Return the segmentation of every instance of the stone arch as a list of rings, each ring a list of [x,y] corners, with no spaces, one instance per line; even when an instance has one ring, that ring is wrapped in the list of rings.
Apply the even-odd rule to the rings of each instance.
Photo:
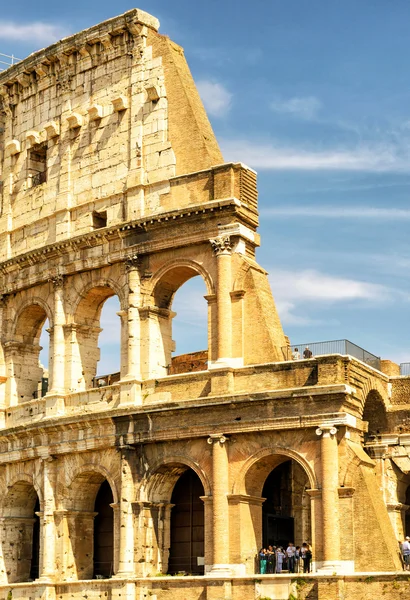
[[[3,495],[3,502],[9,490],[14,486],[19,483],[24,483],[28,485],[33,487],[39,499],[41,508],[43,505],[43,496],[42,487],[35,476],[23,472],[16,474],[11,480],[7,481],[6,488]],[[1,507],[3,504],[1,502]]]
[[[231,514],[238,522],[240,527],[247,532],[246,542],[235,550],[236,562],[245,564],[247,573],[254,573],[258,549],[262,546],[287,544],[292,541],[299,545],[306,541],[315,543],[313,538],[311,499],[306,489],[317,489],[317,478],[312,468],[304,457],[292,449],[274,446],[263,448],[252,454],[244,463],[232,487],[231,504]]]
[[[144,520],[145,527],[152,527],[151,537],[153,549],[149,549],[146,558],[147,563],[152,563],[158,571],[175,573],[182,570],[197,574],[203,574],[203,570],[196,564],[196,556],[204,556],[204,545],[206,524],[203,497],[210,496],[211,490],[209,479],[198,463],[184,456],[174,455],[166,458],[154,464],[145,475],[144,479],[147,483],[141,494],[146,500],[141,502],[141,510]],[[190,541],[188,552],[186,542]]]
[[[143,378],[158,378],[172,373],[172,354],[175,345],[172,338],[172,320],[175,315],[170,308],[175,294],[180,287],[190,279],[199,275],[205,284],[208,295],[213,296],[215,289],[212,278],[208,270],[201,264],[191,259],[179,258],[167,262],[156,271],[148,287],[143,308],[140,312],[141,318],[141,335],[148,342],[142,351],[141,360]],[[207,326],[208,340],[207,349],[203,349],[202,355],[195,357],[200,360],[194,370],[203,370],[207,369],[206,362],[212,358],[212,340],[216,337]],[[212,324],[216,321],[212,317],[212,311],[216,308],[216,304],[208,306],[208,323]],[[184,372],[183,362],[179,372]]]
[[[318,483],[317,478],[310,465],[304,457],[292,449],[279,447],[272,447],[270,448],[263,448],[258,451],[247,459],[241,469],[233,485],[232,493],[235,494],[261,495],[264,482],[267,476],[275,467],[289,459],[295,460],[302,468],[306,473],[309,483],[311,489],[318,489]]]
[[[72,311],[69,316],[71,341],[70,348],[71,355],[67,363],[69,370],[70,389],[77,390],[84,390],[93,387],[100,355],[98,344],[101,327],[101,312],[104,304],[110,297],[117,296],[122,310],[127,307],[125,287],[121,288],[112,278],[101,277],[88,283],[81,291],[73,304]],[[121,345],[124,346],[124,320],[121,320]]]
[[[388,432],[388,423],[386,407],[384,399],[378,391],[374,389],[371,389],[366,396],[363,406],[362,419],[368,422],[368,428],[367,437],[372,436],[376,436],[380,434]]]
[[[117,487],[113,477],[105,467],[91,463],[87,463],[76,470],[68,485],[64,488],[62,501],[66,523],[66,527],[69,533],[63,568],[64,575],[70,579],[91,579],[97,571],[94,561],[95,537],[96,500],[101,487],[107,483],[112,493],[113,502],[106,505],[108,509],[112,514],[111,521],[111,532],[106,533],[114,542],[117,538],[114,534],[116,527],[116,509],[119,498]],[[110,573],[115,572],[113,563]],[[114,554],[111,561],[114,563]]]
[[[28,320],[31,328],[35,327],[38,322],[40,312],[35,308],[40,307],[50,323],[50,327],[52,327],[54,322],[54,316],[53,311],[45,300],[38,296],[33,296],[32,298],[28,298],[17,307],[13,321],[12,329],[10,333],[11,335],[10,339],[14,339],[15,336],[20,334],[20,329],[24,328],[20,320],[26,310],[30,310],[31,306],[33,309],[28,316]],[[21,331],[21,335],[23,335],[23,331]]]
[[[209,479],[198,463],[185,456],[177,455],[173,455],[154,464],[145,475],[146,485],[144,491],[144,495],[147,501],[156,502],[164,501],[169,502],[176,482],[181,475],[188,469],[192,469],[199,478],[203,486],[205,495],[209,497],[212,493]]]
[[[211,295],[215,294],[215,287],[210,273],[199,263],[193,260],[184,258],[170,260],[162,265],[153,276],[150,284],[149,293],[158,308],[169,308],[172,303],[173,294],[189,279],[198,275],[204,280],[207,290],[207,294]]]
[[[387,390],[388,381],[384,382],[378,378],[368,377],[363,383],[360,393],[361,398],[362,410],[363,411],[366,401],[370,393],[373,391],[379,394],[384,404],[386,409],[390,406],[390,402],[388,398],[388,388]]]
[[[41,298],[36,296],[24,301],[17,309],[12,325],[9,338],[4,347],[8,376],[7,388],[11,406],[32,400],[37,397],[41,397],[47,390],[45,382],[48,378],[48,365],[40,366],[40,337],[44,323],[48,318],[51,328],[53,323],[53,312],[47,303]],[[49,342],[49,364],[52,364],[52,344]]]
[[[113,295],[117,295],[120,301],[121,309],[126,309],[127,299],[125,290],[125,286],[120,286],[116,280],[110,277],[105,277],[101,276],[90,281],[77,293],[77,296],[73,302],[71,311],[70,312],[70,317],[75,320],[79,306],[88,296],[91,291],[96,288],[102,288],[105,290],[109,289],[113,292],[105,297],[107,298]]]
[[[1,569],[6,575],[8,583],[25,582],[39,577],[40,571],[40,522],[38,514],[40,510],[40,499],[33,482],[33,478],[20,473],[8,486],[1,503],[2,523],[1,550]]]
[[[115,504],[119,502],[119,495],[115,481],[112,475],[105,467],[92,463],[88,463],[81,466],[75,473],[66,487],[66,491],[65,508],[75,510],[93,510],[95,497],[102,482],[107,480],[111,488]],[[87,494],[83,496],[83,489],[87,489]]]

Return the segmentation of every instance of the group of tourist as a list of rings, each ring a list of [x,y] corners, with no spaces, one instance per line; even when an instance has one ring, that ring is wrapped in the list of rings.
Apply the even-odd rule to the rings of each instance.
[[[268,548],[261,548],[258,555],[259,565],[259,574],[269,574],[280,573],[285,570],[291,573],[298,573],[303,571],[303,573],[309,573],[311,569],[312,552],[309,544],[305,542],[301,546],[296,546],[291,541],[286,549],[281,546],[275,546],[269,545]]]
[[[311,350],[310,350],[308,346],[306,346],[304,351],[303,352],[303,358],[306,359],[312,358],[313,354]],[[300,360],[301,356],[298,348],[295,348],[292,353],[292,360]]]

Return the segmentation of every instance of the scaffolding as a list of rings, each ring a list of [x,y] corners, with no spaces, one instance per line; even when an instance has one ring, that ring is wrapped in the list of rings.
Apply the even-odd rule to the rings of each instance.
[[[11,66],[21,61],[22,60],[18,58],[13,55],[8,55],[1,53],[0,54],[0,71],[3,71],[7,69]]]

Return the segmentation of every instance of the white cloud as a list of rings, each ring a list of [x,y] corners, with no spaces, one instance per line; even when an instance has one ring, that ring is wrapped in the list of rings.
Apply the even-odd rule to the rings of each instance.
[[[48,45],[68,35],[68,32],[66,28],[58,24],[46,23],[40,21],[29,23],[16,22],[0,20],[0,39],[21,42],[23,41],[27,43],[38,43],[43,46]]]
[[[310,217],[315,218],[338,219],[343,218],[352,219],[395,220],[410,220],[410,209],[391,208],[358,206],[353,207],[339,206],[330,206],[300,205],[298,206],[277,206],[261,211],[264,216],[287,217]]]
[[[306,304],[318,304],[322,305],[351,301],[367,301],[376,303],[391,300],[394,294],[392,290],[382,285],[329,275],[313,270],[289,271],[291,270],[271,269],[269,277],[271,285],[281,319],[285,324],[304,325],[314,325],[324,322],[314,319],[310,319],[306,314]]]
[[[272,111],[281,114],[288,114],[295,117],[306,120],[311,120],[315,118],[322,106],[321,100],[313,96],[308,96],[306,97],[294,97],[286,100],[277,98],[269,104]]]
[[[197,88],[207,111],[213,116],[218,117],[224,116],[229,110],[231,106],[232,94],[220,83],[207,80],[202,80],[197,82]]]
[[[241,161],[256,169],[265,170],[294,170],[315,171],[326,170],[378,172],[410,172],[410,154],[409,149],[406,145],[402,147],[386,144],[379,144],[372,146],[361,146],[350,148],[330,148],[326,149],[304,148],[300,145],[292,147],[281,144],[260,144],[243,140],[222,140],[221,144],[224,155],[228,161]]]

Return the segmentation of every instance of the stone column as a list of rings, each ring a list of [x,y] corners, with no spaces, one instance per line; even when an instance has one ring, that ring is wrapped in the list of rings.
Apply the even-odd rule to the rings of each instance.
[[[134,575],[134,516],[133,511],[134,489],[131,463],[132,457],[132,453],[136,454],[134,448],[129,449],[125,447],[120,448],[121,456],[121,486],[119,504],[119,524],[118,569],[116,573],[116,577],[125,577]]]
[[[340,545],[339,499],[338,448],[337,439],[336,435],[337,431],[336,427],[329,425],[322,425],[316,429],[316,434],[321,437],[321,457],[322,479],[322,522],[323,544],[323,564],[322,569],[326,571],[336,572],[340,571],[341,564]]]
[[[217,361],[223,363],[228,363],[232,355],[232,325],[231,288],[231,254],[232,250],[229,236],[221,236],[210,240],[217,262],[217,357]]]
[[[4,314],[6,309],[6,305],[7,295],[0,295],[0,363],[1,367],[0,376],[0,384],[6,384],[7,379],[6,374],[6,364],[4,351],[3,346],[3,326]],[[6,395],[6,385],[0,385],[0,429],[5,427],[6,423],[6,413],[5,409],[6,401],[5,403]]]
[[[51,387],[49,391],[49,395],[64,395],[65,391],[65,347],[64,324],[65,324],[63,298],[63,286],[64,282],[63,277],[58,275],[48,280],[53,283],[54,291],[54,313],[53,336],[53,347],[52,351],[53,357]]]
[[[140,285],[141,287],[139,268],[139,262],[137,254],[126,259],[125,263],[128,276],[128,316],[127,373],[123,379],[136,380],[141,380],[141,354],[140,345],[141,341],[140,320],[139,310],[140,302]]]
[[[55,496],[54,492],[55,486],[55,461],[51,457],[42,461],[43,469],[43,511],[39,514],[42,521],[42,559],[40,567],[40,579],[48,581],[52,580],[56,574],[55,555],[56,536],[54,515],[55,507]]]
[[[223,577],[232,575],[229,562],[230,558],[229,517],[229,506],[228,502],[229,486],[229,464],[226,441],[229,439],[222,434],[211,434],[207,442],[212,445],[212,488],[213,510],[212,518],[213,532],[213,564],[209,575]]]

